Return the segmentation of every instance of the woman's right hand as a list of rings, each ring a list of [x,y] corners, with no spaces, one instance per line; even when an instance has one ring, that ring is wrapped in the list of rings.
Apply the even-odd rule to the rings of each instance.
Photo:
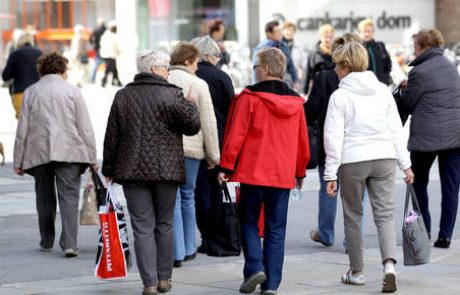
[[[337,181],[335,180],[333,181],[328,181],[326,186],[326,190],[329,197],[335,197],[337,194]]]
[[[409,169],[404,170],[404,172],[406,176],[404,179],[405,182],[409,184],[412,184],[414,181],[414,175],[412,170],[410,169],[412,168],[407,168]]]
[[[24,170],[21,168],[14,168],[14,170],[16,174],[21,176],[24,175]]]
[[[408,80],[406,79],[405,79],[401,81],[399,85],[399,86],[401,90],[405,90],[406,89]]]
[[[192,102],[196,103],[198,102],[198,98],[193,94],[191,86],[188,92],[186,97],[185,97],[188,101],[192,101]]]

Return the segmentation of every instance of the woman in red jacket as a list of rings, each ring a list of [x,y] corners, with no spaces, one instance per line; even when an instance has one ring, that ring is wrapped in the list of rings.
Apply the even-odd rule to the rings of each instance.
[[[226,127],[220,167],[219,181],[231,180],[241,183],[241,197],[238,209],[241,225],[243,250],[245,259],[244,272],[244,281],[240,288],[240,293],[253,293],[260,283],[263,294],[276,294],[281,281],[284,256],[284,245],[290,189],[296,187],[301,188],[309,156],[307,128],[303,108],[304,100],[282,81],[286,70],[286,59],[283,53],[275,48],[267,48],[257,53],[257,61],[254,66],[257,83],[244,89],[242,93],[233,99]],[[258,235],[258,221],[262,203],[265,209],[265,224],[263,248]]]

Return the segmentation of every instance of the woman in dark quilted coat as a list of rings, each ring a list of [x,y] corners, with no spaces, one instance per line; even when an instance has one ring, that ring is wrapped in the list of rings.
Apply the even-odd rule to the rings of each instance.
[[[173,265],[173,214],[178,184],[185,182],[185,174],[182,135],[196,135],[200,129],[200,122],[195,98],[191,97],[184,98],[181,89],[167,82],[169,67],[169,56],[163,53],[151,50],[140,52],[137,57],[137,66],[140,73],[135,76],[134,81],[116,93],[108,120],[104,146],[104,158],[102,170],[108,181],[122,184],[127,203],[134,235],[134,244],[138,269],[144,285],[143,294],[157,294],[157,292],[166,292],[170,290]]]

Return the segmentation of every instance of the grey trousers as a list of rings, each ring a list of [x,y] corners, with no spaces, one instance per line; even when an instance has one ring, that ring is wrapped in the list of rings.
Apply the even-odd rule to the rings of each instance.
[[[147,185],[141,185],[133,183],[123,183],[123,189],[126,199],[134,236],[134,245],[137,264],[144,287],[156,286],[159,280],[166,280],[171,279],[174,259],[173,246],[173,215],[178,185],[169,183],[154,183]]]
[[[388,259],[396,260],[396,236],[394,220],[393,216],[395,204],[393,189],[396,166],[396,160],[386,159],[384,160],[376,160],[342,165],[339,171],[339,175],[341,183],[341,194],[344,218],[345,237],[347,242],[347,247],[350,263],[350,267],[353,272],[358,272],[362,271],[364,267],[363,256],[363,247],[361,222],[363,213],[362,203],[363,193],[366,186],[368,190],[369,200],[372,208],[375,224],[377,228],[380,250],[383,263]]]
[[[62,250],[71,248],[77,250],[78,218],[78,209],[81,179],[81,174],[87,165],[76,163],[63,163],[53,162],[35,167],[27,171],[35,178],[36,203],[39,221],[39,227],[41,238],[40,247],[48,249],[53,247],[55,236],[55,229],[56,207],[57,203],[56,196],[59,201],[59,205],[62,224],[62,232],[60,238],[59,245]]]

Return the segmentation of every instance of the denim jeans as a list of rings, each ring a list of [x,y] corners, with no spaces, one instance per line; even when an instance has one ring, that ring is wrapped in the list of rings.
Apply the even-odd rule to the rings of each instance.
[[[97,72],[98,69],[100,65],[104,63],[103,59],[100,56],[99,52],[96,53],[94,68],[93,66],[91,77],[91,79],[90,77],[92,83],[95,83]]]
[[[195,196],[194,189],[195,191],[196,180],[200,164],[200,160],[186,157],[185,160],[186,182],[185,184],[179,186],[179,190],[177,191],[176,204],[174,210],[174,219],[173,223],[174,237],[174,254],[175,260],[183,260],[185,256],[194,254],[196,251],[195,232],[196,228],[195,203]]]
[[[242,243],[245,262],[243,272],[245,279],[257,272],[264,271],[267,276],[267,280],[262,285],[262,289],[277,290],[281,282],[284,259],[285,239],[288,207],[290,190],[280,188],[266,187],[241,184],[241,197],[238,207],[238,211],[241,225]],[[265,224],[263,246],[263,250],[258,231],[258,222],[262,204],[264,204],[265,216]]]

